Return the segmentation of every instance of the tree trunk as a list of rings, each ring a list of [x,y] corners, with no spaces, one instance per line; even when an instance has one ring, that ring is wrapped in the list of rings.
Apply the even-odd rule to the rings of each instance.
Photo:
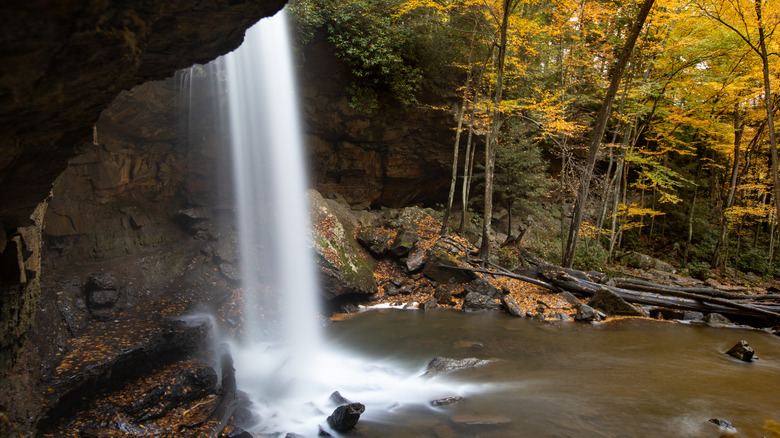
[[[470,192],[471,182],[473,171],[473,164],[476,150],[476,146],[472,146],[473,132],[473,126],[470,126],[466,146],[464,165],[464,180],[462,190],[462,208],[461,221],[459,227],[459,234],[463,234],[465,229],[465,224],[467,219],[468,209],[468,203]],[[474,115],[472,112],[472,120]]]
[[[780,199],[780,178],[778,174],[778,159],[777,142],[773,117],[773,103],[769,73],[769,64],[765,38],[763,18],[762,17],[762,5],[761,0],[755,0],[755,9],[758,20],[759,44],[762,67],[764,86],[764,94],[767,117],[767,127],[770,141],[771,163],[771,169],[773,184],[773,199],[775,206],[775,216],[780,219],[780,202],[777,201]]]
[[[563,265],[570,268],[573,266],[579,230],[582,223],[585,207],[589,194],[590,186],[597,155],[606,127],[612,104],[618,88],[626,66],[645,21],[655,0],[644,0],[635,22],[632,27],[621,53],[613,69],[610,85],[598,114],[597,123],[593,133],[588,153],[586,164],[581,176],[577,199],[576,198],[574,213],[569,231]]]
[[[492,215],[492,203],[493,181],[498,134],[503,122],[500,107],[503,97],[504,69],[507,45],[507,38],[509,22],[509,17],[520,0],[503,0],[503,14],[499,32],[498,61],[494,107],[492,113],[492,126],[489,140],[486,145],[485,162],[485,190],[483,216],[482,243],[478,253],[483,263],[488,262],[490,251],[490,242]]]

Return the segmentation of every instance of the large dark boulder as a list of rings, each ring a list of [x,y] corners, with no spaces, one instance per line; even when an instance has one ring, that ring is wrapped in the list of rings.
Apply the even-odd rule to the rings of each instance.
[[[502,305],[494,299],[484,295],[474,292],[468,292],[463,300],[462,309],[465,311],[497,311],[501,309]]]
[[[335,430],[339,432],[346,432],[355,428],[361,415],[365,410],[365,406],[360,403],[350,403],[348,404],[339,406],[334,411],[327,419],[328,425]]]
[[[600,287],[588,302],[588,306],[604,311],[607,315],[614,316],[647,316],[646,313],[627,302],[613,292],[605,288]]]
[[[312,189],[307,192],[310,205],[310,215],[312,226],[310,242],[316,252],[316,261],[320,267],[321,292],[328,300],[345,295],[370,295],[376,293],[378,289],[373,273],[376,263],[369,257],[364,257],[361,253],[359,244],[354,237],[354,225],[350,219],[348,210],[336,201],[323,198],[320,193]]]

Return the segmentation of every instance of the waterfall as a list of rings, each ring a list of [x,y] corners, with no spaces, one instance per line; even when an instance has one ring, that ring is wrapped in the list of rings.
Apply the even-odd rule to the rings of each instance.
[[[245,340],[233,348],[239,387],[250,394],[258,408],[263,431],[284,430],[292,420],[287,414],[300,415],[299,400],[306,399],[313,384],[306,379],[312,365],[317,363],[322,339],[319,326],[318,289],[312,254],[308,241],[307,173],[304,162],[293,67],[285,11],[265,19],[247,31],[242,47],[221,58],[226,78],[238,228],[244,308]]]
[[[395,410],[411,405],[424,410],[430,400],[470,392],[470,387],[438,379],[420,379],[426,363],[404,363],[403,358],[383,359],[365,357],[324,337],[320,325],[320,297],[313,252],[310,246],[307,197],[307,177],[298,114],[294,74],[285,15],[283,11],[272,17],[263,20],[247,31],[243,46],[205,66],[197,66],[179,75],[180,87],[192,108],[194,98],[212,102],[215,126],[201,126],[198,121],[188,120],[184,138],[192,145],[213,137],[219,144],[230,143],[232,154],[233,197],[237,210],[236,225],[243,306],[239,335],[226,339],[233,356],[238,388],[250,397],[257,424],[244,426],[264,436],[282,436],[289,432],[306,436],[316,436],[320,427],[328,428],[326,418],[334,409],[328,398],[336,390],[349,399],[365,404],[366,410],[360,421],[387,422]]]

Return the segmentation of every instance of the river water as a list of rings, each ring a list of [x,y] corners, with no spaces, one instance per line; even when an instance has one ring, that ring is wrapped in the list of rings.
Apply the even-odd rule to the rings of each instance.
[[[459,371],[442,378],[418,379],[420,386],[434,384],[437,379],[448,380],[432,397],[464,396],[460,402],[445,407],[432,407],[426,402],[397,404],[392,399],[368,409],[361,419],[362,435],[376,437],[716,437],[727,432],[707,421],[713,417],[730,421],[739,432],[728,436],[762,437],[766,419],[780,420],[780,339],[763,332],[630,319],[600,324],[565,323],[554,325],[492,313],[469,314],[451,311],[429,311],[373,310],[331,325],[327,331],[329,342],[379,367],[390,366],[402,373],[420,375],[434,355],[455,358],[473,357],[498,360],[482,367]],[[749,342],[761,360],[746,364],[722,354],[741,338]],[[361,401],[343,389],[341,395]]]
[[[208,93],[227,97],[229,138],[232,144],[243,297],[248,304],[243,316],[245,339],[227,339],[234,356],[238,386],[251,399],[258,422],[249,429],[263,436],[283,437],[288,432],[314,437],[333,408],[327,397],[337,389],[346,398],[366,405],[358,430],[348,436],[387,437],[655,437],[659,436],[712,437],[724,432],[707,420],[715,417],[731,421],[743,437],[761,437],[765,418],[780,421],[780,339],[760,332],[685,326],[658,322],[630,320],[597,325],[579,324],[548,325],[495,313],[471,314],[449,311],[372,310],[330,325],[323,333],[318,326],[318,287],[307,238],[306,169],[296,106],[294,76],[283,12],[249,30],[243,47],[206,67],[214,89]],[[437,357],[496,359],[488,365],[434,378],[421,377],[430,359]],[[721,353],[742,338],[750,341],[762,359],[754,363],[741,363]],[[452,405],[432,408],[430,401],[459,395],[464,399]],[[262,284],[280,293],[272,299],[250,294]],[[254,310],[278,299],[281,316]]]

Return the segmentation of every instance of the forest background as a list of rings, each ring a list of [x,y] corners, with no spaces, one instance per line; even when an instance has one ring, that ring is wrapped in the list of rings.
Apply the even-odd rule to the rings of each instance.
[[[736,275],[751,273],[767,277],[780,276],[780,258],[776,254],[779,181],[773,119],[777,104],[777,39],[774,35],[780,19],[780,6],[773,2],[737,0],[646,0],[644,4],[623,0],[293,0],[290,7],[303,45],[320,37],[333,43],[337,56],[350,67],[354,80],[348,90],[353,108],[366,112],[381,111],[382,100],[388,96],[404,105],[418,105],[417,95],[423,87],[458,97],[456,139],[453,148],[453,176],[449,199],[442,199],[443,232],[465,232],[470,223],[481,224],[484,243],[495,207],[507,212],[506,240],[521,244],[551,262],[586,269],[615,269],[612,262],[628,251],[652,254],[680,268],[682,273],[703,279],[714,273]],[[517,262],[515,253],[482,245],[482,255],[510,264]],[[627,43],[633,27],[639,32],[635,44]],[[602,135],[598,130],[599,114],[606,124]],[[607,103],[611,83],[615,102]]]

